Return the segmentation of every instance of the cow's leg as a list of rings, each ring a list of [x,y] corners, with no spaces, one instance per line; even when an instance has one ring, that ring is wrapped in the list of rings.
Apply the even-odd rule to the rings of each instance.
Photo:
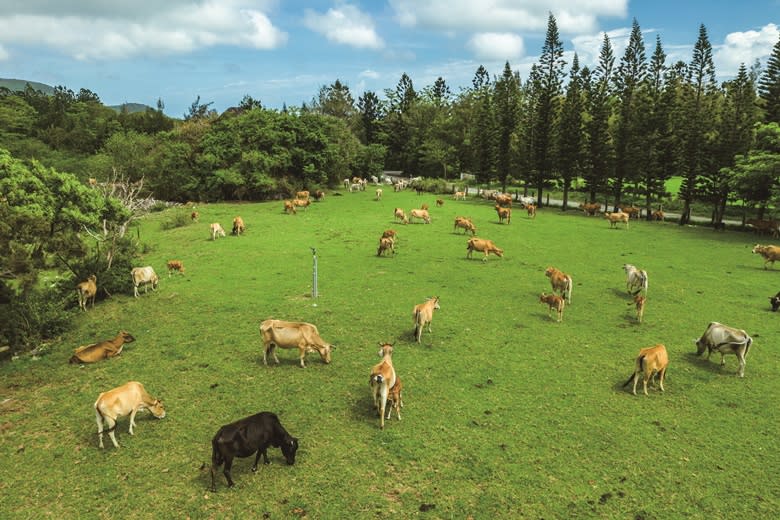
[[[633,376],[633,387],[632,391],[633,395],[636,395],[636,389],[639,378],[639,373],[635,372]]]
[[[231,476],[231,471],[233,459],[233,456],[226,456],[224,463],[224,468],[223,472],[226,478],[229,487],[233,487],[234,483]]]
[[[106,417],[106,424],[108,427],[107,431],[110,437],[115,448],[119,448],[119,445],[115,438],[116,420],[110,417]],[[102,438],[101,441],[102,444]]]
[[[134,408],[131,412],[130,416],[129,433],[130,435],[134,435],[133,430],[135,426],[134,418],[138,410],[138,408]]]
[[[134,284],[134,297],[137,298],[139,297],[138,289],[138,285],[136,284]]]
[[[644,395],[648,395],[647,388],[648,378],[649,380],[651,376],[647,374],[644,374],[643,381],[643,385]]]
[[[723,366],[725,366],[725,356],[723,352],[719,350],[719,352],[721,356],[721,361],[720,365]]]
[[[263,456],[264,460],[264,464],[269,464],[269,462],[267,456],[266,449],[261,448],[257,451],[255,460],[253,465],[251,468],[252,471],[255,472],[257,471],[257,467],[261,456]]]
[[[386,380],[382,385],[381,389],[380,402],[381,406],[380,415],[380,428],[383,429],[384,427],[384,416],[386,408],[388,392],[388,383]]]
[[[103,439],[103,430],[104,426],[103,423],[103,419],[101,415],[98,411],[97,409],[95,410],[96,416],[96,420],[98,428],[99,444],[99,448],[104,448]]]
[[[305,368],[305,364],[304,360],[306,352],[306,347],[304,346],[300,346],[299,344],[300,358],[300,366],[301,368]]]
[[[746,363],[745,352],[744,348],[740,348],[742,349],[735,351],[739,362],[739,369],[738,373],[739,377],[744,377],[744,372]]]
[[[659,376],[659,384],[661,392],[665,392],[663,384],[665,378],[666,368],[666,367],[660,371]]]

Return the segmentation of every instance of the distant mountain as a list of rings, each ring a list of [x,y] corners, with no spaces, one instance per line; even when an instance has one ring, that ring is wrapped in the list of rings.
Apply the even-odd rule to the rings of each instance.
[[[152,109],[153,108],[145,104],[135,103],[125,103],[120,105],[111,105],[107,107],[110,108],[118,112],[122,112],[123,108],[126,108],[127,113],[144,112],[148,109]]]
[[[54,93],[54,87],[42,83],[31,81],[15,79],[8,79],[0,78],[0,87],[5,87],[12,91],[24,91],[28,82],[34,90],[39,90],[45,94],[50,95]]]

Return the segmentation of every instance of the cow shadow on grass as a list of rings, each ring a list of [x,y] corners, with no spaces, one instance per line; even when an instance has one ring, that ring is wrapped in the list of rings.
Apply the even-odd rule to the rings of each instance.
[[[710,359],[707,359],[706,353],[699,356],[694,352],[687,352],[682,355],[682,359],[695,368],[704,370],[710,373],[720,375],[724,373],[724,369],[728,370],[728,363],[725,367],[720,365],[720,354],[714,353]],[[738,361],[735,366],[738,367]]]

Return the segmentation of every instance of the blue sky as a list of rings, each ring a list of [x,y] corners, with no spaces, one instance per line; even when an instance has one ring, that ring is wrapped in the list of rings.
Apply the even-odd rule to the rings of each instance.
[[[162,98],[167,114],[180,118],[197,97],[220,112],[239,103],[246,93],[271,108],[311,101],[321,87],[338,80],[348,85],[355,99],[368,89],[382,96],[385,89],[394,88],[403,73],[408,73],[418,91],[442,76],[455,94],[469,85],[479,64],[485,66],[491,75],[500,75],[507,60],[524,81],[542,49],[549,11],[555,16],[568,61],[576,50],[582,65],[594,65],[605,31],[614,45],[616,60],[620,60],[634,17],[640,25],[649,57],[659,34],[669,63],[689,60],[701,24],[705,25],[713,48],[718,79],[730,79],[742,62],[750,65],[758,59],[763,64],[780,37],[780,0],[436,0],[316,0],[311,2],[275,0],[68,0],[0,0],[0,77],[32,80],[73,89],[87,88],[98,94],[104,103],[140,102],[153,106]]]

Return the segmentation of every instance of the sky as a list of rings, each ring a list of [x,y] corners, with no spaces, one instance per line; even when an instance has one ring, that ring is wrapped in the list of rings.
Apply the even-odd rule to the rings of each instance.
[[[337,79],[348,86],[355,100],[368,90],[384,98],[384,89],[394,89],[405,72],[419,91],[442,77],[455,95],[469,86],[480,64],[493,76],[500,76],[507,61],[524,82],[543,47],[550,12],[555,17],[568,68],[576,51],[581,66],[595,67],[605,32],[612,42],[617,64],[623,54],[634,18],[641,28],[648,58],[652,55],[659,35],[669,64],[679,61],[690,62],[701,24],[705,26],[713,51],[717,80],[733,78],[741,63],[751,66],[757,59],[763,66],[780,38],[780,0],[313,0],[133,0],[0,0],[0,77],[94,91],[107,106],[130,102],[155,106],[161,99],[167,115],[182,118],[196,99],[221,113],[248,95],[269,108],[301,105],[314,99],[322,86],[332,85]]]

